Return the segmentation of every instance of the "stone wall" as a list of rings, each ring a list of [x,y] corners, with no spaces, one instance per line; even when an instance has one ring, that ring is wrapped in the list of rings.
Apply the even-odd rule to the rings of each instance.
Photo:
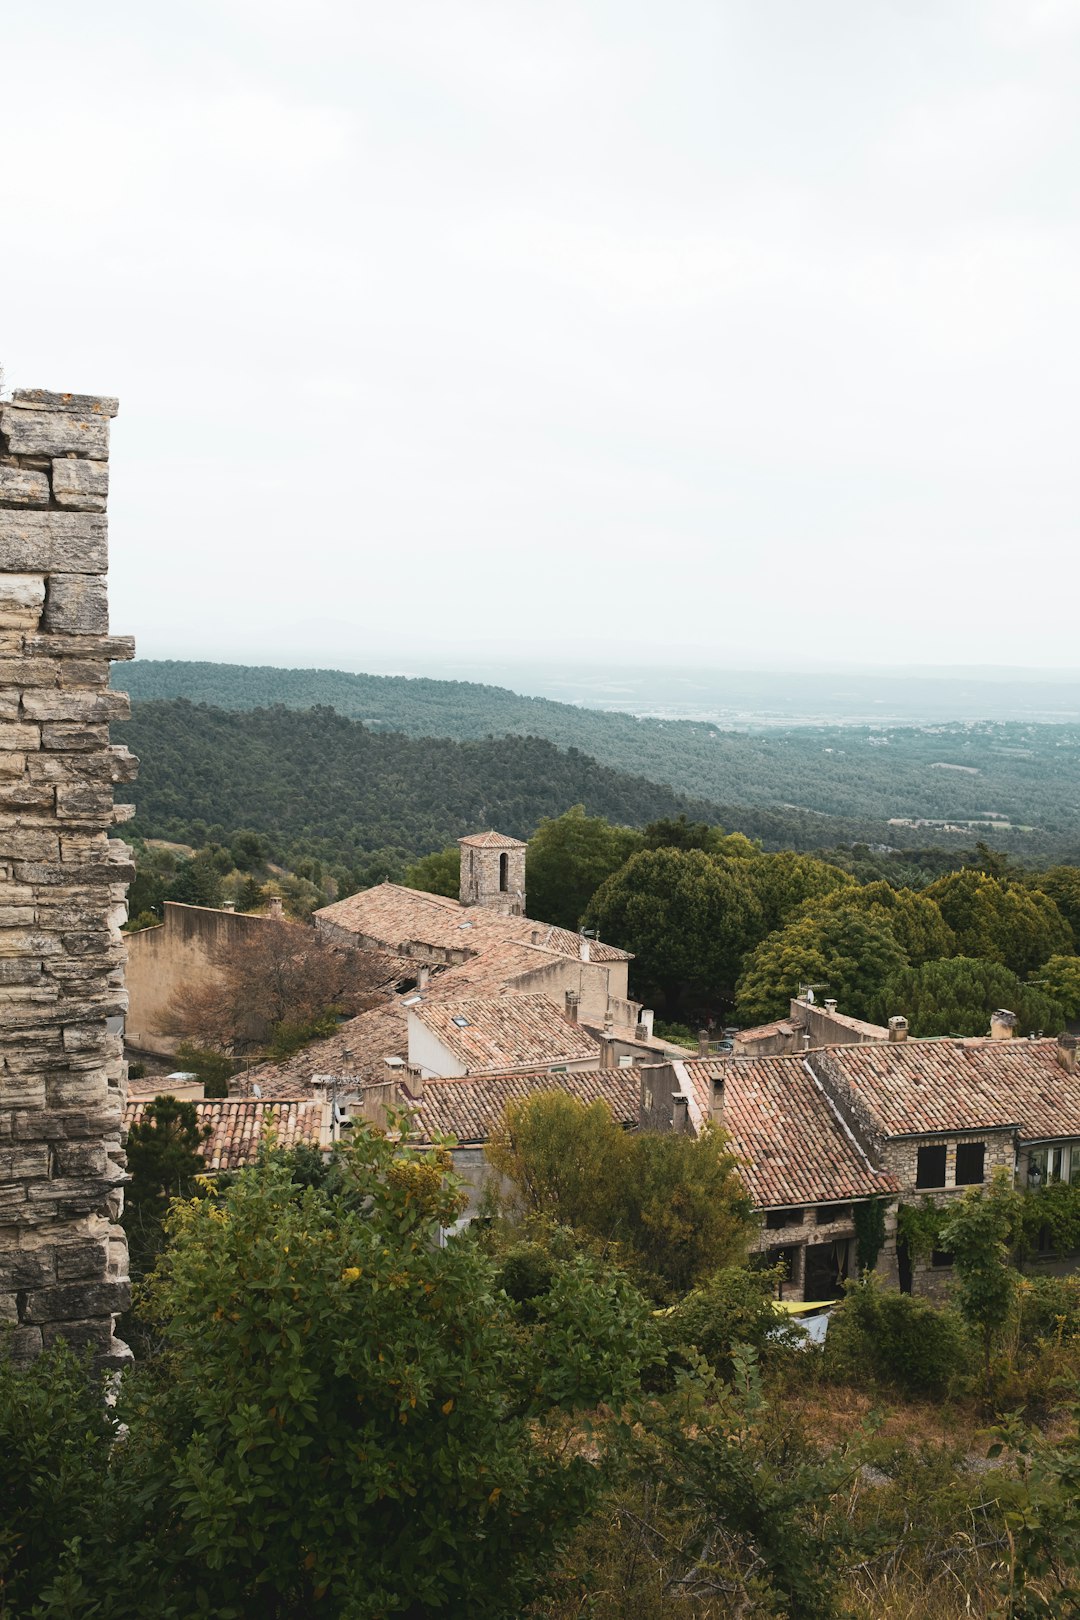
[[[109,746],[109,721],[127,715],[128,699],[107,690],[110,659],[133,657],[134,643],[108,634],[106,516],[109,426],[118,406],[112,400],[32,391],[0,406],[0,1026],[0,1325],[0,1343],[18,1358],[29,1358],[59,1337],[90,1346],[104,1362],[119,1362],[128,1354],[114,1336],[114,1316],[128,1301],[127,1241],[119,1225],[124,1175],[121,1127],[125,1072],[117,1027],[126,1007],[123,976],[127,884],[133,875],[128,847],[107,835],[131,810],[113,805],[113,783],[132,780],[137,762],[124,749]]]

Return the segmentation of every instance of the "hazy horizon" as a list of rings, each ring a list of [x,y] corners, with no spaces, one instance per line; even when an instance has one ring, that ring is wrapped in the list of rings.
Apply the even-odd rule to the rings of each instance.
[[[117,0],[91,8],[62,0],[5,19],[5,219],[19,222],[3,264],[5,383],[114,394],[111,593],[114,629],[136,634],[142,655],[372,667],[374,661],[471,658],[752,667],[1012,664],[1052,672],[1067,653],[1080,515],[1072,425],[1080,343],[1077,319],[1080,9],[1066,0],[943,0],[931,7],[884,0],[690,0],[676,9],[585,0],[531,7],[478,0],[312,0],[302,16],[279,0],[194,0],[179,13]]]

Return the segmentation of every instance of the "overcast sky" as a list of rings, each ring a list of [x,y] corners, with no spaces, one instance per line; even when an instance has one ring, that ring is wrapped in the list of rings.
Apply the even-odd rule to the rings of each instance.
[[[4,11],[0,350],[8,384],[114,394],[111,596],[115,629],[136,634],[142,655],[409,669],[461,654],[790,667],[803,662],[1076,665],[1080,254],[1080,4],[1075,0],[491,0],[217,0],[179,5],[54,3]]]

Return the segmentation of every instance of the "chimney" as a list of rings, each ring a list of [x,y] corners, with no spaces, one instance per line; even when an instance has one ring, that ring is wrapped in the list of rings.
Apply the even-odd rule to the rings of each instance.
[[[675,1134],[687,1134],[689,1126],[688,1099],[682,1093],[676,1093],[673,1099],[673,1106],[672,1127]]]
[[[637,1039],[650,1042],[653,1038],[654,1020],[654,1013],[652,1009],[643,1008],[639,1011],[637,1026]]]
[[[1075,1075],[1077,1071],[1077,1053],[1080,1042],[1076,1035],[1066,1032],[1059,1035],[1057,1043],[1056,1059],[1059,1066],[1069,1075]]]
[[[276,921],[282,921],[284,917],[282,897],[276,896],[272,896],[268,899],[266,914],[269,919]]]
[[[580,960],[584,963],[589,963],[591,959],[591,943],[587,936],[581,935],[579,944],[580,956]]]
[[[568,989],[565,993],[565,1013],[568,1020],[574,1024],[578,1023],[580,993]]]
[[[538,928],[531,931],[531,944],[534,946],[538,946],[541,938],[541,932]]]
[[[888,1039],[890,1043],[897,1043],[905,1041],[908,1037],[908,1021],[901,1015],[896,1015],[888,1019]]]
[[[824,1003],[825,1010],[827,1014],[832,1015],[836,1013],[837,1005],[837,1001],[834,999],[826,999]]]
[[[603,1027],[603,1031],[605,1039],[612,1039],[614,1032],[614,1017],[610,1009],[604,1013]]]
[[[1017,1021],[1017,1015],[1009,1010],[1000,1009],[992,1013],[990,1023],[990,1038],[996,1040],[1007,1040],[1013,1038]]]
[[[222,902],[222,910],[231,913],[235,913],[236,907],[235,900],[227,899]]]
[[[724,1090],[724,1083],[722,1078],[714,1075],[711,1080],[710,1115],[710,1120],[718,1124],[722,1122],[723,1116]]]
[[[418,967],[417,982],[417,989],[422,992],[427,989],[430,977],[430,968],[428,964],[423,964]]]
[[[698,1056],[702,1058],[709,1056],[709,1033],[707,1029],[699,1029],[698,1034]]]

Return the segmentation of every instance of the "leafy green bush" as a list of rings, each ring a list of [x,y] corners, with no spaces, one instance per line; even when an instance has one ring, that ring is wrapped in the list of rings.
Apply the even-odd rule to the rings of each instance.
[[[1022,1348],[1030,1348],[1042,1340],[1068,1340],[1080,1336],[1080,1276],[1071,1275],[1063,1277],[1050,1276],[1024,1279],[1020,1289],[1019,1341]]]
[[[825,1364],[826,1374],[845,1381],[861,1382],[870,1377],[914,1394],[938,1394],[970,1366],[972,1354],[971,1342],[958,1313],[913,1296],[884,1290],[873,1273],[849,1287],[841,1305],[834,1311],[826,1339]]]
[[[774,1308],[780,1267],[757,1271],[735,1266],[722,1268],[712,1279],[683,1298],[659,1318],[662,1340],[669,1353],[678,1361],[694,1350],[723,1376],[730,1376],[733,1353],[738,1345],[748,1345],[760,1354],[802,1341],[801,1331]]]

